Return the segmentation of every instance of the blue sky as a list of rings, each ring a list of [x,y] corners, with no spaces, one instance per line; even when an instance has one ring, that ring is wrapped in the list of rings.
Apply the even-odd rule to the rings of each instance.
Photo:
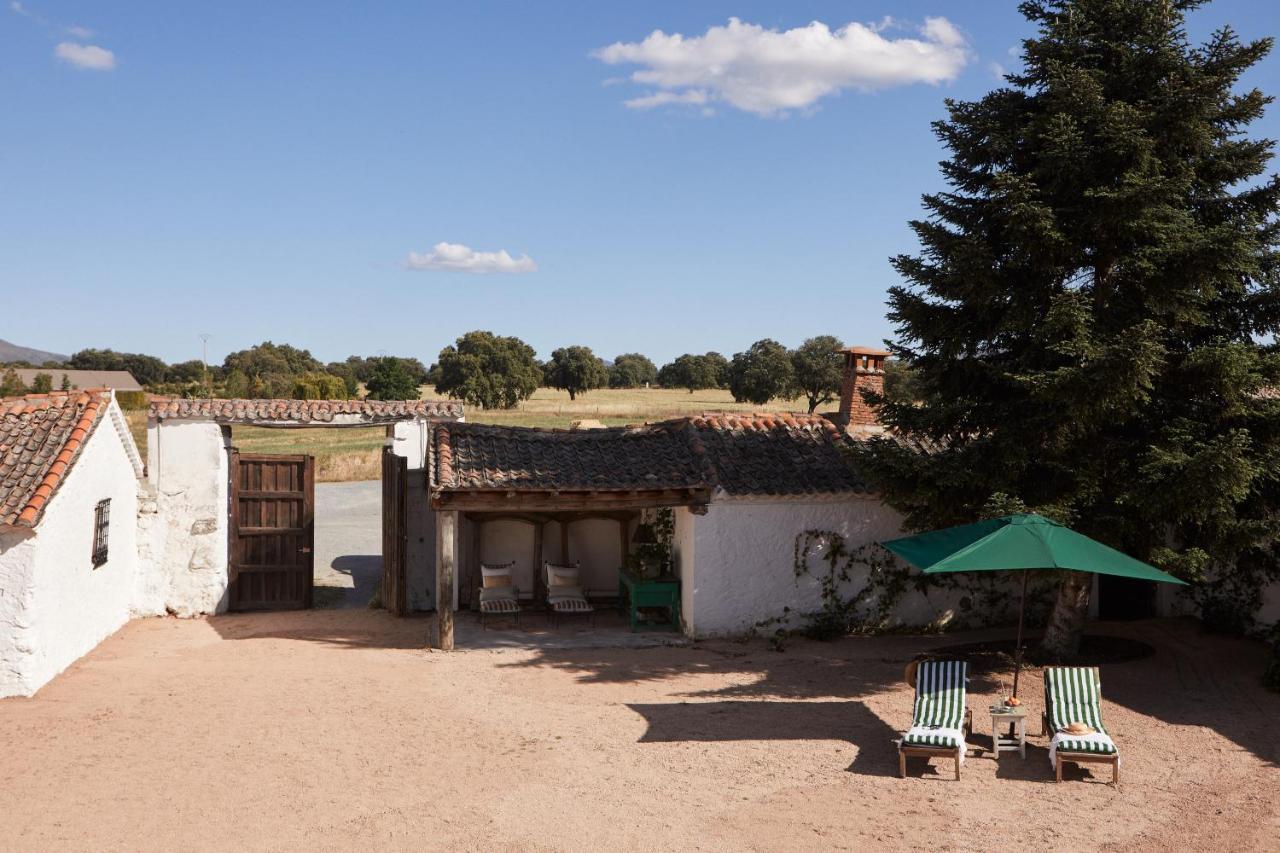
[[[735,352],[766,335],[792,346],[811,334],[835,334],[849,343],[876,343],[893,333],[884,317],[885,289],[897,280],[888,256],[915,247],[906,221],[919,213],[919,196],[942,186],[935,164],[943,155],[929,128],[947,97],[980,98],[1028,30],[1012,2],[907,2],[437,3],[130,3],[5,1],[0,12],[0,291],[0,339],[64,353],[91,346],[153,353],[174,362],[200,355],[199,333],[209,333],[211,361],[266,338],[305,347],[324,360],[382,352],[433,358],[458,335],[477,327],[524,338],[545,357],[557,345],[586,344],[604,357],[638,350],[661,362],[687,351]],[[1196,37],[1226,22],[1251,39],[1280,31],[1280,14],[1263,3],[1219,0],[1191,18]],[[751,64],[752,51],[803,51],[805,44],[833,61],[782,73]],[[745,63],[736,88],[707,76],[726,48]],[[1246,81],[1280,94],[1280,59],[1272,55]],[[1280,137],[1275,108],[1254,132]],[[646,38],[655,30],[686,37],[681,46]]]

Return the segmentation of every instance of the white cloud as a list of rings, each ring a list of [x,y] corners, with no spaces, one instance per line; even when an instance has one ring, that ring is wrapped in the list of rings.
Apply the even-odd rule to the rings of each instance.
[[[485,252],[474,250],[465,245],[441,242],[434,245],[430,251],[422,254],[411,252],[405,266],[413,270],[440,270],[465,272],[481,274],[492,273],[524,273],[537,271],[537,264],[526,254],[514,259],[507,251]]]
[[[640,42],[618,42],[592,52],[592,56],[610,65],[628,64],[641,66],[629,79],[651,90],[626,102],[630,108],[645,109],[666,104],[702,104],[720,100],[747,112],[767,116],[810,107],[820,99],[847,89],[869,91],[917,83],[937,84],[954,80],[971,57],[966,38],[945,17],[930,17],[918,30],[919,37],[886,38],[884,31],[902,24],[889,18],[875,24],[851,23],[834,31],[820,21],[781,32],[731,18],[726,26],[713,26],[702,35],[688,37],[656,30]]]
[[[56,45],[54,52],[57,58],[78,68],[89,70],[105,71],[114,70],[116,62],[114,52],[95,45],[85,45],[69,42],[62,42]]]
[[[71,36],[78,39],[87,39],[93,37],[93,31],[85,27],[79,26],[71,26],[66,28],[66,32]]]
[[[698,89],[693,89],[682,92],[660,91],[627,100],[623,104],[634,109],[647,109],[659,106],[673,104],[682,104],[703,105],[707,104],[709,97],[706,91]]]
[[[992,74],[993,76],[1002,81],[1007,73],[1006,68],[1001,63],[994,61],[990,61],[988,64],[988,69]]]

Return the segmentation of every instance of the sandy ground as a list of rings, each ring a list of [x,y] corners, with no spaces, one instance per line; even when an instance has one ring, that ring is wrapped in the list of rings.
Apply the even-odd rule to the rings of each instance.
[[[244,849],[704,850],[933,849],[1275,850],[1280,842],[1280,699],[1257,686],[1263,651],[1255,644],[1199,635],[1192,624],[1161,621],[1094,629],[1141,638],[1159,649],[1154,658],[1103,667],[1106,718],[1125,758],[1120,790],[1103,783],[1110,771],[1069,771],[1069,783],[1053,783],[1042,738],[1032,739],[1026,759],[972,755],[957,783],[949,767],[912,763],[908,779],[899,779],[891,737],[908,722],[912,692],[900,680],[904,662],[924,647],[990,636],[856,638],[828,644],[802,642],[776,653],[755,642],[648,648],[535,648],[433,652],[422,649],[427,619],[396,620],[379,611],[346,610],[133,622],[30,699],[0,700],[0,849]],[[976,713],[994,699],[1001,685],[978,677],[969,692]],[[979,712],[972,747],[989,747],[990,721]],[[1035,716],[1042,702],[1033,689],[1023,691]]]

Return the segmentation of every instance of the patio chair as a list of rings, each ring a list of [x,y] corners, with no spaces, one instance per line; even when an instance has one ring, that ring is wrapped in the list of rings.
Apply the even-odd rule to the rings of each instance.
[[[955,779],[960,780],[960,769],[966,753],[966,733],[972,733],[972,714],[966,703],[967,662],[952,660],[927,660],[919,663],[914,674],[915,697],[912,725],[898,743],[900,777],[906,778],[906,757],[951,758],[955,760]]]
[[[559,618],[565,615],[585,615],[589,617],[593,628],[595,623],[595,608],[586,598],[580,578],[580,564],[560,565],[547,562],[544,565],[547,588],[547,606],[554,622],[558,624]]]
[[[1042,716],[1042,734],[1053,732],[1049,753],[1057,782],[1062,782],[1062,762],[1111,764],[1113,772],[1112,785],[1119,785],[1119,757],[1117,747],[1103,727],[1100,706],[1100,678],[1098,667],[1046,667],[1044,671],[1045,691],[1045,710]]]
[[[494,616],[514,616],[517,627],[521,624],[521,607],[519,601],[519,591],[513,581],[512,572],[514,561],[501,564],[480,564],[482,582],[479,591],[479,604],[481,628],[487,628],[487,619]]]

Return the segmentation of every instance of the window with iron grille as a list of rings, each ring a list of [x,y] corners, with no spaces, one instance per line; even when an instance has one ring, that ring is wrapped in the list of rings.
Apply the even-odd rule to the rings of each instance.
[[[93,547],[92,558],[94,568],[100,567],[107,562],[110,518],[110,499],[104,499],[97,504],[95,510]]]

